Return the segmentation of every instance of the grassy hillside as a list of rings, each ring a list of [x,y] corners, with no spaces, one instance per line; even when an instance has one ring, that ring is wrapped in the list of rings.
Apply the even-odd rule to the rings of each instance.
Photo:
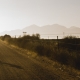
[[[40,39],[40,35],[39,34],[35,34],[31,36],[30,35],[22,36],[24,37],[15,38],[11,38],[11,36],[9,35],[5,35],[0,37],[2,40],[6,41],[10,44],[16,45],[17,46],[21,48],[27,49],[35,52],[39,55],[41,56],[45,56],[52,60],[53,60],[65,65],[68,65],[77,69],[80,69],[80,49],[79,51],[80,45],[80,39],[77,38],[73,36],[68,36],[63,39],[57,40],[56,39],[50,40],[44,39]]]

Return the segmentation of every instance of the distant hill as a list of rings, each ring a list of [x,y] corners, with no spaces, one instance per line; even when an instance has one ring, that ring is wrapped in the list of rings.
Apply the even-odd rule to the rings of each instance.
[[[20,30],[21,29],[9,31],[5,31],[1,33],[0,34],[3,35],[8,34],[12,36],[16,36],[14,35],[19,36],[21,36],[19,35],[23,36],[23,32],[27,32],[27,34],[34,34],[39,33],[40,34],[42,38],[47,38],[51,37],[55,36],[53,37],[60,36],[60,37],[63,36],[61,37],[68,35],[74,35],[75,34],[77,36],[79,36],[80,34],[76,34],[78,33],[80,33],[80,28],[73,26],[69,28],[67,28],[64,26],[58,24],[55,24],[51,25],[47,25],[40,27],[36,25],[32,25],[24,28]]]

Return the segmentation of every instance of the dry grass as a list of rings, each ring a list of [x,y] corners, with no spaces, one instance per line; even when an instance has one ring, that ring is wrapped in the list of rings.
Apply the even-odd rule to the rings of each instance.
[[[23,54],[25,57],[27,54],[28,58],[29,58],[33,60],[33,61],[46,68],[49,70],[52,70],[50,71],[55,72],[55,74],[60,76],[65,79],[69,78],[67,79],[69,80],[74,80],[72,79],[79,80],[80,78],[80,71],[73,68],[73,67],[66,65],[61,64],[58,62],[51,60],[47,57],[46,56],[42,56],[36,55],[38,54],[34,52],[29,50],[20,48],[14,45],[10,45],[12,46],[9,48],[13,48],[21,53],[19,54]],[[5,42],[5,44],[9,44],[7,43]],[[62,52],[62,51],[63,50],[59,51]]]

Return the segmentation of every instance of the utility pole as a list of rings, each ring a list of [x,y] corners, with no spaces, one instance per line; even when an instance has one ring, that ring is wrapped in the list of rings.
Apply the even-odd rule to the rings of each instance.
[[[63,39],[65,34],[63,31]]]
[[[57,35],[57,43],[58,45],[57,46],[59,51],[59,40]]]
[[[15,34],[15,38],[16,40],[16,36]]]

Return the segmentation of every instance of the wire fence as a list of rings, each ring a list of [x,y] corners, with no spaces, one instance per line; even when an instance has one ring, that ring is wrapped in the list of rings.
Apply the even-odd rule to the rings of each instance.
[[[66,33],[62,32],[64,33],[52,34],[40,34],[41,38],[48,39],[57,39],[57,35],[59,39],[61,39],[65,37],[66,36],[75,36],[79,38],[80,38],[80,33]]]
[[[63,32],[63,33],[51,34],[40,34],[40,38],[43,39],[57,39],[57,35],[59,39],[61,39],[65,37],[66,36],[75,36],[79,38],[80,38],[80,33],[67,33]],[[11,37],[18,37],[16,38],[21,37],[24,35],[14,35]],[[33,35],[31,34],[25,34],[28,35]]]
[[[66,33],[62,32],[64,33],[54,34],[40,34],[40,39],[49,40],[49,42],[52,38],[54,41],[54,38],[57,43],[57,46],[59,50],[61,47],[66,48],[68,48],[68,50],[74,50],[79,51],[80,49],[80,33]],[[69,41],[65,42],[63,38],[67,36],[76,36],[78,38],[73,41],[73,39],[71,43],[70,41],[68,42]],[[22,37],[22,35],[16,35],[13,37]]]
[[[80,38],[70,39],[58,39],[57,37],[57,47],[59,51],[61,48],[66,49],[69,51],[75,51],[80,52]]]
[[[65,48],[69,50],[70,51],[78,51],[79,53],[80,49],[80,33],[64,33],[62,34],[41,34],[44,35],[46,37],[48,38],[46,39],[57,39],[57,46],[58,50],[61,48]],[[65,40],[63,38],[67,37],[65,36],[75,36],[76,38],[77,39],[68,40],[66,43]]]

